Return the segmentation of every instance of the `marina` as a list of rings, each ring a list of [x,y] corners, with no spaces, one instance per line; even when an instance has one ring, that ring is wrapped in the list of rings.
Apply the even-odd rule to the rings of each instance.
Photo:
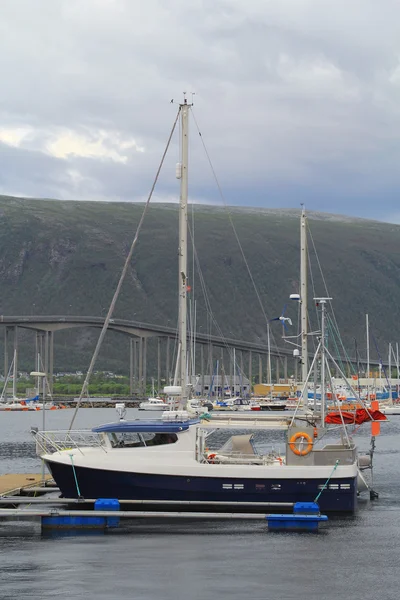
[[[355,568],[359,561],[368,562],[373,548],[375,565],[385,581],[385,593],[388,600],[396,597],[398,583],[393,560],[397,555],[397,535],[400,531],[399,516],[400,474],[398,468],[400,423],[393,419],[383,428],[375,458],[376,487],[380,494],[378,501],[371,502],[368,497],[360,498],[357,514],[353,516],[334,516],[321,525],[319,534],[276,534],[268,529],[264,516],[271,508],[265,507],[262,518],[236,519],[190,519],[190,516],[169,519],[165,517],[124,519],[120,527],[97,531],[88,530],[68,535],[64,532],[42,531],[39,517],[24,519],[0,519],[0,539],[1,559],[0,580],[2,592],[7,600],[14,594],[22,598],[29,594],[36,600],[53,592],[55,575],[61,600],[78,599],[82,591],[82,581],[90,581],[90,593],[105,599],[109,593],[122,600],[129,593],[149,600],[157,596],[171,600],[184,597],[183,589],[189,571],[192,593],[195,598],[211,598],[223,593],[235,581],[236,597],[245,592],[261,600],[265,586],[281,589],[283,559],[290,563],[292,575],[286,577],[285,594],[295,594],[301,579],[303,592],[316,600],[316,590],[325,585],[325,597],[332,600],[352,586],[354,600],[369,599],[372,576],[360,577]],[[2,452],[2,467],[14,472],[21,469],[22,485],[29,470],[39,475],[42,464],[35,453],[34,442],[29,433],[31,414],[25,413],[19,415],[7,413],[7,423],[0,422],[0,433],[7,446]],[[87,408],[80,411],[77,426],[82,429],[96,422],[109,422],[114,418],[115,410],[101,408],[94,410]],[[154,569],[154,560],[161,564],[167,555],[171,561],[178,561],[182,568],[176,570],[173,579],[165,589],[166,567]],[[334,562],[338,570],[347,572],[346,582],[342,577],[334,587],[326,586],[326,573]],[[65,410],[49,415],[49,426],[68,426],[70,416]],[[38,507],[43,497],[19,497],[13,499],[21,506]],[[370,439],[366,431],[359,434],[358,441],[361,452],[368,449]],[[306,546],[312,580],[304,575],[304,546]],[[64,498],[53,499],[55,508],[64,505]],[[129,419],[137,416],[135,409],[127,409]],[[282,434],[278,429],[275,433],[277,445]],[[129,555],[129,570],[125,565]],[[175,513],[182,509],[176,504]],[[241,571],[237,574],[239,562]]]
[[[285,452],[274,448],[258,449],[253,441],[254,431],[261,429],[266,437],[271,428],[282,425],[282,421],[251,415],[246,419],[238,412],[235,418],[210,415],[207,408],[200,402],[194,405],[191,397],[195,352],[190,343],[188,301],[189,286],[188,239],[189,123],[193,107],[185,94],[176,116],[158,172],[161,168],[177,123],[180,127],[181,160],[176,167],[176,177],[180,182],[178,276],[178,314],[176,368],[172,384],[164,387],[169,410],[162,412],[160,420],[125,420],[126,408],[123,404],[116,404],[119,421],[94,427],[89,432],[72,429],[81,403],[87,391],[90,378],[124,280],[144,218],[144,212],[128,254],[92,357],[68,431],[34,430],[37,451],[65,498],[95,497],[99,499],[133,500],[137,499],[220,502],[222,507],[224,501],[265,502],[291,502],[294,506],[319,501],[318,511],[356,513],[358,495],[369,489],[371,498],[376,493],[362,474],[357,447],[349,432],[333,386],[329,360],[346,377],[327,347],[327,310],[330,306],[331,297],[314,297],[319,311],[320,329],[315,353],[309,365],[308,343],[309,329],[308,321],[307,222],[304,206],[300,218],[300,294],[292,294],[289,298],[299,304],[301,319],[300,344],[291,341],[285,332],[292,319],[285,317],[286,304],[280,317],[269,320],[282,322],[284,340],[296,346],[293,355],[301,358],[302,390],[293,414],[284,426],[286,431]],[[311,414],[301,412],[308,397],[308,383],[318,360],[320,364],[321,403]],[[387,419],[377,410],[373,411],[358,397],[363,413],[357,423],[372,421],[371,449],[364,465],[372,474],[374,441],[379,428],[375,421]],[[208,438],[221,429],[231,433],[225,444],[210,450]],[[338,411],[338,420],[329,419],[326,394],[329,384],[334,405]],[[43,379],[43,397],[48,386],[47,371],[40,372],[41,361],[38,354],[36,377]],[[341,430],[340,437],[333,443],[326,442],[331,425]],[[160,398],[153,398],[138,406],[142,409],[164,404]],[[233,435],[232,429],[249,429],[247,434]],[[270,364],[270,331],[268,326],[268,359]],[[14,372],[16,363],[16,350],[14,350]],[[147,201],[145,211],[150,201],[152,191]]]
[[[0,3],[2,95],[0,125],[0,600],[399,600],[400,475],[400,346],[398,302],[400,283],[400,111],[400,4],[395,2],[297,2],[86,0],[4,0]]]

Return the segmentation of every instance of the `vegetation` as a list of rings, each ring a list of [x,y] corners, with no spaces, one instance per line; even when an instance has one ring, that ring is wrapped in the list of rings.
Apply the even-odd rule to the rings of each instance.
[[[125,377],[105,377],[101,375],[93,376],[92,381],[89,385],[89,394],[91,397],[100,396],[130,396],[130,391],[129,380]],[[53,386],[53,392],[55,396],[79,396],[82,388],[83,379],[82,377],[70,375],[57,378],[54,379]],[[20,378],[17,384],[17,395],[22,398],[28,389],[32,389],[36,386],[33,378],[24,379]]]
[[[23,199],[2,196],[0,200],[0,315],[78,315],[105,316],[143,208],[141,204],[83,202]],[[197,206],[195,210],[195,241],[198,258],[214,319],[226,337],[266,343],[266,323],[263,310],[268,318],[278,316],[291,293],[298,292],[299,252],[299,211],[232,208],[232,218],[261,301],[260,306],[226,211],[217,207]],[[354,338],[358,339],[358,351],[365,355],[364,313],[369,313],[372,331],[384,355],[383,342],[396,340],[399,319],[400,249],[400,226],[385,223],[315,214],[309,214],[309,225],[334,305],[338,323],[350,354],[354,355]],[[150,210],[115,312],[116,317],[175,327],[177,319],[177,205],[153,205]],[[76,329],[55,334],[55,370],[86,370],[98,333],[95,329]],[[98,361],[98,368],[127,374],[129,359],[128,339],[116,333],[109,333]],[[190,277],[191,293],[197,300],[197,330],[218,335],[218,329],[207,311],[198,271]],[[27,331],[21,335],[21,369],[32,370],[35,355],[33,334]],[[313,266],[313,286],[309,285],[309,296],[327,295],[310,242],[310,260]],[[288,314],[297,323],[297,306],[289,305]],[[279,343],[280,327],[273,322],[274,333]],[[149,357],[154,363],[155,351],[150,349]]]

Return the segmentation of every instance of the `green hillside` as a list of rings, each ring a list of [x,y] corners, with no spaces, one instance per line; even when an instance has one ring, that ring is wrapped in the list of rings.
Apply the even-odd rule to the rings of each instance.
[[[143,208],[137,204],[20,199],[1,196],[0,201],[0,315],[105,315]],[[384,343],[396,341],[400,313],[397,300],[400,294],[400,226],[329,215],[309,214],[309,224],[342,334],[352,355],[356,336],[361,351],[365,344],[364,324],[366,311],[370,316],[371,328],[385,354]],[[194,230],[195,245],[213,313],[225,336],[257,342],[266,340],[266,323],[225,209],[198,205],[195,209]],[[177,318],[177,206],[154,204],[150,209],[114,317],[174,326]],[[234,208],[232,218],[268,318],[278,316],[290,293],[298,292],[299,252],[299,211]],[[86,369],[97,335],[94,330],[78,330],[55,335],[55,369]],[[128,341],[122,336],[110,333],[99,361],[99,367],[127,371]],[[216,335],[218,331],[210,325],[197,272],[191,281],[198,308],[198,330]],[[310,253],[316,295],[326,295],[310,242]],[[33,357],[33,337],[26,334],[21,367],[30,368]],[[290,305],[287,313],[296,321],[296,306]],[[275,332],[279,342],[279,325]]]

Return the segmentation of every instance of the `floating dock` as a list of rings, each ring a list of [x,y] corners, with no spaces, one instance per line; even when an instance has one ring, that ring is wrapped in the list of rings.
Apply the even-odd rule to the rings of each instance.
[[[262,520],[267,523],[269,529],[285,531],[317,531],[319,523],[328,520],[326,516],[320,515],[318,503],[262,502],[253,502],[180,501],[148,500],[122,500],[105,498],[97,499],[73,498],[61,498],[57,495],[58,489],[51,485],[51,476],[47,476],[44,482],[40,474],[9,474],[0,476],[0,519],[9,520],[40,521],[43,531],[54,530],[72,531],[96,529],[103,530],[119,527],[121,519],[135,520],[148,519],[231,520]],[[267,514],[267,509],[293,510],[292,515],[288,512],[279,515]]]

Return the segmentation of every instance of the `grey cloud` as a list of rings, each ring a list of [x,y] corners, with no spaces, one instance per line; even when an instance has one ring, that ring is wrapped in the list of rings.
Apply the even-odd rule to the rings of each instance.
[[[243,204],[298,206],[300,199],[308,201],[312,209],[327,208],[340,212],[394,218],[397,203],[400,111],[400,6],[394,1],[353,0],[331,3],[315,0],[268,2],[264,0],[168,0],[51,0],[2,0],[0,28],[0,78],[6,83],[0,102],[0,131],[30,126],[34,132],[15,147],[3,143],[0,148],[0,192],[22,195],[133,200],[143,198],[149,189],[177,108],[169,100],[179,101],[182,90],[195,91],[195,112],[228,202]],[[146,152],[124,147],[125,164],[108,157],[69,155],[65,159],[49,156],[48,144],[67,130],[95,145],[100,130],[108,132],[107,149],[117,152],[123,141],[134,140]],[[193,123],[191,189],[195,197],[216,202],[218,196]],[[179,155],[176,138],[157,192],[159,198],[177,195],[173,166]]]

